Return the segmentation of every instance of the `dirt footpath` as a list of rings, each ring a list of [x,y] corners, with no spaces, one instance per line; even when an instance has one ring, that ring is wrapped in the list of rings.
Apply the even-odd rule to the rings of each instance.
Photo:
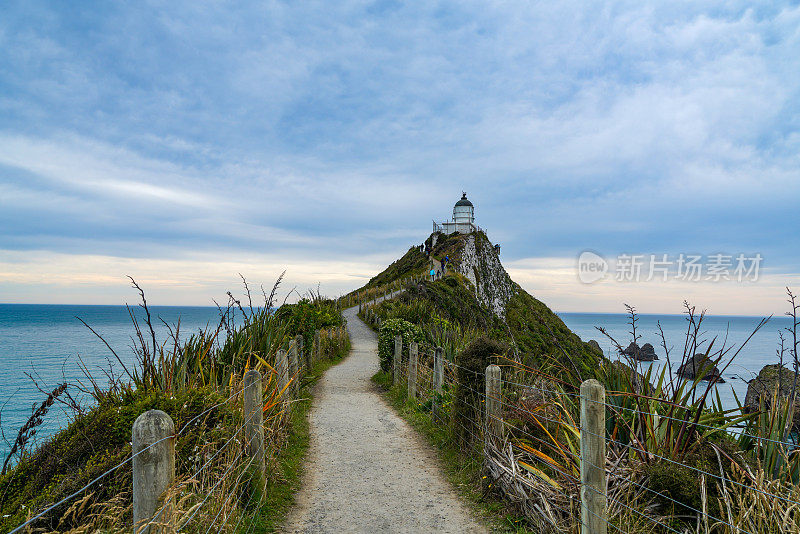
[[[284,532],[311,533],[365,532],[453,532],[487,532],[486,528],[474,519],[439,472],[434,453],[384,401],[374,389],[370,379],[378,370],[377,337],[356,315],[357,307],[344,311],[353,348],[346,360],[328,370],[317,386],[314,404],[310,413],[311,441],[303,487],[284,528]]]

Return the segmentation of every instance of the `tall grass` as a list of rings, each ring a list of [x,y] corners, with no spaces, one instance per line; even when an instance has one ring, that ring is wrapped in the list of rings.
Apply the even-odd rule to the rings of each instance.
[[[287,392],[278,387],[274,363],[277,350],[300,333],[311,341],[304,346],[327,361],[343,356],[349,348],[349,340],[335,302],[310,293],[296,304],[275,307],[281,277],[256,305],[244,280],[245,297],[239,299],[229,292],[226,306],[219,306],[219,322],[182,340],[180,324],[167,325],[168,337],[160,340],[156,334],[155,321],[140,285],[131,280],[141,299],[142,320],[129,308],[133,332],[135,364],[128,364],[108,345],[122,368],[122,374],[107,374],[103,381],[84,366],[85,379],[69,386],[81,390],[92,402],[75,413],[73,423],[36,450],[18,450],[18,463],[0,478],[0,530],[11,529],[23,521],[28,513],[57,501],[130,455],[130,424],[143,411],[154,408],[165,410],[173,419],[178,433],[176,443],[177,481],[166,497],[167,507],[157,521],[174,526],[191,518],[191,523],[183,530],[201,531],[224,518],[240,519],[258,509],[258,502],[249,503],[238,498],[249,482],[240,436],[235,434],[242,424],[241,392],[243,373],[256,368],[264,377],[264,417],[269,485],[284,476],[277,459],[289,438],[290,402],[285,402]],[[120,468],[114,474],[36,522],[34,529],[83,532],[101,529],[115,531],[130,521],[130,469]],[[320,331],[319,346],[313,346],[316,331]],[[191,476],[205,465],[199,477]]]

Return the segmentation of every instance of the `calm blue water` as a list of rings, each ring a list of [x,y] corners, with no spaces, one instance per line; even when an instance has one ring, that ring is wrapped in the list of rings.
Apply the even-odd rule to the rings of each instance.
[[[753,336],[723,374],[726,383],[715,386],[725,407],[735,407],[734,391],[743,404],[747,388],[747,381],[753,378],[764,365],[778,363],[777,351],[779,343],[778,331],[791,325],[791,320],[784,316],[773,318]],[[652,343],[660,360],[653,362],[639,362],[643,370],[652,364],[659,371],[667,363],[657,327],[659,321],[664,331],[674,372],[680,364],[686,335],[687,323],[684,315],[668,315],[642,314],[637,323],[637,335],[642,335],[637,344]],[[628,318],[625,314],[562,313],[558,314],[568,327],[585,341],[596,339],[608,358],[619,359],[613,343],[594,327],[603,327],[625,348],[631,340]],[[760,321],[761,317],[727,316],[706,316],[703,321],[703,338],[708,344],[716,335],[713,351],[720,347],[727,334],[726,346],[735,345],[731,355],[740,347]],[[790,357],[786,353],[785,362]]]
[[[50,391],[60,382],[87,381],[78,366],[78,356],[101,383],[105,382],[101,368],[108,369],[112,364],[116,374],[123,372],[113,356],[101,341],[75,318],[80,317],[106,339],[129,368],[135,360],[131,339],[134,332],[127,309],[121,306],[40,305],[0,304],[0,404],[2,408],[0,424],[6,440],[0,439],[0,465],[10,449],[6,441],[13,443],[18,430],[31,415],[33,405],[38,406],[46,396],[37,390],[26,372],[36,377],[42,389]],[[171,307],[153,306],[151,310],[159,342],[168,338],[168,331],[158,319],[159,317],[172,326],[180,320],[181,340],[209,324],[216,326],[218,319],[218,310],[214,307]],[[59,405],[48,414],[37,435],[38,441],[48,436],[69,421],[64,408]],[[137,307],[134,312],[142,320],[143,312]]]

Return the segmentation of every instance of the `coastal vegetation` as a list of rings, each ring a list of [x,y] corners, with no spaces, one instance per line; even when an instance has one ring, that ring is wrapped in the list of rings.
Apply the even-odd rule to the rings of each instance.
[[[85,381],[59,386],[67,391],[74,390],[72,423],[36,448],[22,446],[15,451],[15,460],[0,477],[0,530],[8,532],[47,509],[46,513],[27,526],[25,531],[60,531],[85,532],[131,528],[131,428],[134,420],[146,410],[161,409],[173,419],[176,432],[176,481],[164,498],[164,512],[158,522],[177,526],[186,522],[189,532],[213,527],[234,531],[241,525],[260,525],[261,530],[275,527],[290,504],[299,480],[303,454],[308,443],[308,429],[305,414],[310,405],[310,386],[325,368],[345,355],[350,346],[336,302],[311,293],[294,304],[275,305],[280,278],[268,294],[261,289],[262,303],[257,307],[245,281],[242,300],[229,293],[227,305],[219,308],[219,323],[182,340],[179,324],[169,326],[169,339],[157,339],[143,290],[133,282],[141,298],[144,322],[131,312],[135,363],[128,363],[110,346],[120,370],[101,379],[85,368]],[[250,369],[258,369],[264,377],[264,413],[267,459],[265,485],[256,502],[242,497],[250,476],[242,458],[242,376]],[[298,378],[301,393],[299,401],[285,402],[286,390],[276,387],[275,354],[299,335],[305,339],[304,347],[322,356]],[[41,420],[34,417],[20,432],[29,434]]]
[[[776,384],[758,388],[757,407],[724,407],[714,386],[747,341],[735,347],[706,332],[705,314],[685,304],[686,332],[684,340],[661,339],[665,366],[644,368],[626,347],[639,342],[636,311],[629,307],[631,339],[624,342],[610,338],[621,358],[611,362],[592,344],[582,342],[548,307],[516,286],[501,315],[481,301],[475,282],[458,263],[438,279],[416,277],[391,299],[362,305],[362,316],[373,324],[381,337],[393,337],[395,321],[403,321],[405,330],[420,329],[416,398],[410,399],[403,380],[396,387],[386,366],[374,380],[383,385],[400,412],[440,449],[447,465],[457,453],[465,465],[483,464],[481,469],[466,470],[471,486],[483,489],[481,500],[490,501],[490,492],[505,500],[508,513],[524,518],[529,528],[539,532],[580,532],[580,384],[587,379],[597,379],[606,389],[606,460],[609,530],[628,532],[800,532],[800,459],[794,435],[798,376],[797,310],[794,295],[788,291],[792,324],[777,352],[781,372],[767,370],[764,380],[774,375]],[[487,439],[482,418],[485,400],[485,368],[492,363],[502,368],[503,447]],[[454,235],[433,246],[432,258],[441,261],[443,252],[457,263],[464,236]],[[447,363],[444,384],[439,392],[432,388],[433,348],[441,346]],[[702,360],[689,378],[672,378],[679,368]],[[381,272],[383,283],[393,288],[397,280]],[[754,327],[753,334],[766,324],[766,318]],[[517,473],[510,478],[497,472]]]

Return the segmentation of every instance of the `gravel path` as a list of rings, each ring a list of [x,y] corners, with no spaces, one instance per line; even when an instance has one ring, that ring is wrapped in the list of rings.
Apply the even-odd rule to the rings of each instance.
[[[486,532],[486,528],[474,519],[439,471],[434,453],[376,392],[370,378],[378,370],[377,337],[356,315],[357,307],[344,311],[353,348],[346,360],[328,370],[317,386],[314,404],[310,413],[311,441],[303,487],[297,497],[297,502],[284,527],[285,532],[327,533],[340,532]]]

